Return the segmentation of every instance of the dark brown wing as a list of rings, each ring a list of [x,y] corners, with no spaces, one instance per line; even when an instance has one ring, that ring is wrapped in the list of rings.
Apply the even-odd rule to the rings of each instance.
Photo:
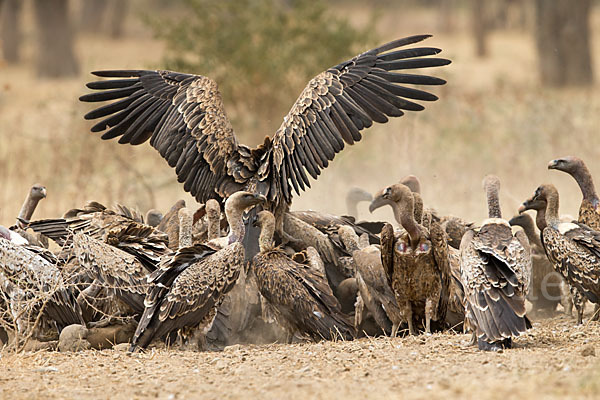
[[[525,298],[523,276],[523,267],[527,268],[527,263],[531,263],[527,249],[520,249],[520,241],[513,238],[509,228],[503,226],[494,226],[484,225],[479,232],[475,233],[471,230],[466,232],[461,243],[461,274],[467,302],[468,317],[473,318],[478,330],[478,336],[491,343],[515,336],[526,331],[530,324],[525,315]]]
[[[399,73],[391,71],[440,66],[450,64],[450,60],[424,57],[437,54],[442,50],[426,47],[395,50],[400,47],[424,40],[429,35],[421,35],[399,39],[363,53],[318,75],[310,81],[273,137],[271,160],[261,165],[258,178],[262,180],[270,174],[270,184],[269,199],[274,200],[280,193],[286,202],[291,202],[292,188],[298,193],[310,185],[308,175],[315,179],[346,143],[350,145],[361,139],[360,131],[371,126],[373,122],[386,123],[389,117],[398,117],[404,115],[404,110],[417,111],[423,110],[423,106],[410,100],[433,101],[438,98],[430,93],[400,85],[405,84],[440,85],[446,82],[441,79],[427,76]]]
[[[85,119],[102,119],[91,128],[93,132],[105,131],[101,138],[108,139],[119,137],[119,143],[140,144],[150,139],[150,143],[176,171],[179,183],[184,183],[184,189],[192,194],[198,201],[203,203],[210,198],[220,199],[240,188],[235,183],[244,183],[254,172],[252,162],[235,162],[241,158],[240,150],[229,121],[224,110],[220,93],[215,82],[207,77],[168,71],[131,70],[93,71],[96,76],[118,79],[90,82],[87,87],[102,91],[80,96],[80,101],[93,102],[115,101],[94,110],[85,115]],[[250,152],[242,148],[242,153],[250,159]]]
[[[438,306],[438,321],[444,321],[446,318],[450,294],[450,287],[452,276],[451,272],[447,237],[439,222],[431,222],[430,237],[432,245],[433,254],[440,273],[441,287],[441,291]]]
[[[393,264],[394,248],[395,240],[394,229],[392,225],[386,222],[381,232],[381,254],[383,269],[386,275],[387,280],[390,286],[392,281],[393,271]]]
[[[133,338],[131,348],[132,352],[136,346],[145,347],[155,338],[160,337],[180,328],[187,327],[197,327],[200,323],[207,322],[206,319],[219,303],[223,295],[232,289],[238,277],[244,261],[244,250],[240,243],[235,243],[217,252],[205,245],[197,245],[180,249],[161,264],[160,268],[153,272],[148,279],[149,287],[144,303],[145,309]]]
[[[260,292],[270,305],[276,309],[278,314],[286,320],[285,324],[290,325],[301,331],[310,335],[315,339],[332,339],[340,334],[346,339],[352,339],[354,331],[351,323],[341,312],[341,307],[338,301],[334,296],[325,277],[321,273],[314,271],[308,266],[296,263],[280,251],[276,250],[258,254],[253,258],[252,267],[255,274]]]

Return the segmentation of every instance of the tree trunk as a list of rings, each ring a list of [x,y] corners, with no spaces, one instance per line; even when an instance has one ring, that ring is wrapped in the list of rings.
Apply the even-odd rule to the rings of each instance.
[[[107,0],[84,0],[81,12],[80,24],[79,29],[82,31],[92,33],[98,33],[101,31],[105,13],[108,2]]]
[[[472,26],[476,49],[476,55],[479,57],[486,57],[488,54],[487,43],[488,29],[484,3],[486,2],[482,0],[472,0]]]
[[[0,28],[1,26],[0,38],[2,42],[2,53],[4,61],[11,63],[17,63],[21,57],[19,53],[21,42],[21,34],[19,21],[20,13],[22,6],[22,0],[0,0]]]
[[[536,38],[541,80],[543,84],[555,87],[574,85],[583,86],[593,84],[593,76],[590,46],[590,34],[589,21],[591,0],[555,0],[551,1],[541,0],[536,0]]]
[[[126,19],[128,8],[128,0],[112,0],[109,9],[109,33],[112,38],[120,38],[123,34],[123,29],[124,23]]]
[[[69,22],[68,5],[68,0],[34,0],[34,5],[37,28],[38,32],[38,49],[37,70],[38,76],[51,78],[73,76],[78,74],[79,70],[79,66],[74,54],[73,45],[73,33]]]

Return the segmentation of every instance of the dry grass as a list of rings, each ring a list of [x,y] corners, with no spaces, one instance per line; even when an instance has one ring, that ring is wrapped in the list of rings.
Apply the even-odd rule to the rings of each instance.
[[[192,398],[213,399],[264,398],[317,399],[412,398],[419,399],[440,398],[514,399],[531,398],[557,399],[568,398],[597,398],[600,393],[597,357],[590,353],[600,351],[599,342],[600,326],[597,322],[585,327],[574,327],[572,318],[557,317],[534,323],[534,328],[516,342],[516,348],[499,354],[482,352],[466,346],[468,335],[438,334],[428,337],[362,339],[351,342],[324,342],[315,344],[231,346],[220,353],[156,349],[134,354],[111,350],[70,353],[31,353],[25,354],[1,353],[0,397],[57,399],[62,398],[148,398],[175,399]]]
[[[597,359],[581,356],[581,348],[590,344],[598,348],[598,324],[574,329],[571,319],[559,318],[545,322],[519,342],[519,348],[499,355],[479,353],[461,346],[466,336],[438,335],[428,338],[360,340],[356,342],[284,346],[277,345],[237,348],[221,355],[158,351],[129,357],[112,351],[59,354],[37,353],[22,355],[0,353],[0,397],[22,398],[107,397],[185,396],[191,394],[205,398],[238,397],[247,394],[275,397],[333,397],[362,398],[369,394],[380,398],[401,393],[411,397],[429,397],[431,393],[468,398],[481,391],[489,398],[514,398],[523,394],[550,398],[599,396]],[[545,169],[548,160],[571,153],[586,160],[593,175],[600,178],[598,134],[600,123],[600,87],[562,91],[547,90],[538,86],[535,51],[531,34],[515,31],[496,33],[491,38],[489,59],[475,59],[464,16],[460,14],[456,33],[437,34],[434,14],[428,11],[391,9],[381,15],[381,41],[421,32],[436,34],[427,44],[441,47],[454,64],[434,72],[448,79],[448,84],[437,91],[441,99],[419,114],[406,116],[366,132],[363,142],[342,152],[309,191],[294,199],[294,209],[310,208],[337,213],[345,213],[343,197],[349,186],[361,186],[372,192],[410,172],[421,177],[426,205],[479,222],[485,215],[481,180],[486,173],[496,173],[502,180],[501,204],[507,217],[541,182],[554,182],[561,192],[562,212],[576,215],[580,197],[578,188],[569,176]],[[32,46],[28,46],[25,65],[0,67],[0,224],[11,225],[31,184],[38,181],[48,187],[48,198],[41,203],[35,217],[55,217],[91,198],[109,205],[117,201],[144,210],[154,207],[165,210],[181,197],[194,204],[163,159],[147,144],[135,148],[101,141],[82,118],[89,106],[77,102],[90,75],[62,81],[37,81],[32,73]],[[159,67],[163,47],[137,25],[132,36],[116,42],[86,36],[77,43],[83,71],[107,68]],[[593,19],[595,55],[600,54],[600,14],[597,9]],[[236,126],[241,143],[258,143],[249,126]],[[359,20],[364,9],[341,9]],[[391,218],[382,209],[373,218]],[[269,121],[273,133],[281,121]],[[600,63],[596,62],[596,75],[600,78]],[[361,208],[361,218],[371,217]],[[290,95],[291,106],[296,93]]]
[[[425,203],[440,210],[478,221],[485,215],[481,181],[485,173],[498,174],[503,182],[502,203],[506,215],[511,215],[522,200],[544,181],[556,182],[562,195],[562,213],[576,214],[580,195],[574,182],[562,173],[546,171],[547,160],[572,153],[586,159],[594,176],[600,176],[596,135],[600,120],[600,95],[598,87],[563,91],[546,90],[537,84],[536,61],[532,36],[515,30],[492,35],[489,59],[481,60],[474,58],[471,41],[465,28],[459,28],[454,34],[437,34],[428,44],[444,48],[443,55],[454,60],[451,66],[435,70],[435,74],[447,78],[449,83],[437,91],[441,100],[429,105],[424,112],[397,119],[366,131],[363,142],[342,152],[309,191],[296,198],[294,209],[310,208],[338,213],[345,213],[343,197],[348,187],[356,185],[374,191],[410,172],[422,177]],[[90,124],[81,118],[89,107],[77,101],[89,76],[59,81],[40,81],[33,78],[32,46],[26,49],[26,64],[19,67],[0,65],[0,209],[0,224],[11,225],[30,184],[38,181],[48,186],[49,198],[41,203],[36,217],[55,217],[91,198],[109,204],[119,201],[145,210],[154,206],[164,210],[181,197],[193,202],[176,181],[174,173],[150,146],[131,147],[103,141],[89,131]],[[159,66],[162,46],[146,34],[137,31],[134,36],[115,42],[100,38],[83,37],[78,41],[78,49],[83,71],[117,67],[130,68]],[[435,32],[435,15],[424,11],[403,12],[391,10],[381,16],[381,41],[418,32]],[[240,141],[251,144],[259,141],[249,126],[237,126]],[[595,55],[600,53],[599,29],[595,29]],[[374,217],[386,219],[390,215],[381,209]],[[271,132],[275,131],[281,121],[270,121]],[[593,27],[599,27],[600,13],[596,12]],[[465,26],[461,13],[458,26]],[[361,14],[350,8],[349,15]],[[297,94],[289,94],[291,104]],[[364,207],[362,217],[369,218]]]

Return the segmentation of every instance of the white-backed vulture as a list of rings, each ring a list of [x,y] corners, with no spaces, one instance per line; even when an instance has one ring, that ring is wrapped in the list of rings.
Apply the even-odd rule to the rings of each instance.
[[[24,335],[31,333],[36,335],[40,328],[38,324],[36,331],[31,332],[39,313],[42,313],[42,325],[48,326],[51,320],[55,322],[59,331],[71,324],[78,324],[83,323],[82,314],[56,265],[56,260],[52,253],[43,248],[13,244],[6,234],[6,230],[0,230],[0,309],[0,318],[5,318],[2,312],[9,312],[19,334]]]
[[[546,209],[545,216],[546,226],[541,233],[542,243],[547,255],[556,270],[565,278],[568,283],[579,291],[590,301],[596,304],[600,304],[600,233],[586,225],[578,222],[562,222],[558,216],[559,202],[558,192],[552,184],[545,184],[538,187],[532,198],[533,201],[546,200]]]
[[[346,247],[351,253],[356,265],[356,278],[358,292],[355,309],[355,329],[362,323],[364,307],[368,310],[383,333],[395,337],[403,320],[394,294],[389,284],[382,263],[381,252],[375,245],[370,245],[364,248],[360,248],[358,236],[350,227],[341,226],[339,234]]]
[[[252,260],[251,269],[256,278],[263,301],[263,311],[265,315],[274,315],[278,323],[286,329],[289,343],[296,332],[310,336],[314,340],[332,340],[336,338],[352,339],[354,335],[354,329],[346,316],[342,314],[340,304],[333,294],[325,276],[318,270],[306,265],[297,263],[288,257],[286,253],[274,246],[273,237],[275,230],[275,218],[269,211],[261,211],[257,216],[256,224],[261,228],[259,240],[260,251]]]
[[[236,191],[244,190],[265,195],[269,202],[264,206],[276,215],[277,231],[284,240],[293,240],[283,229],[283,215],[292,200],[292,191],[298,193],[310,186],[309,175],[314,180],[344,146],[361,140],[361,131],[376,122],[386,123],[389,117],[401,117],[405,111],[421,111],[425,107],[411,100],[436,101],[437,96],[421,90],[407,87],[402,84],[443,85],[445,80],[424,75],[404,73],[409,70],[447,65],[451,61],[428,56],[439,54],[440,49],[427,47],[398,48],[422,41],[430,35],[419,35],[396,40],[365,52],[326,70],[310,80],[272,138],[266,137],[263,143],[254,149],[239,143],[224,109],[221,95],[215,82],[208,77],[161,70],[113,70],[92,72],[96,77],[116,78],[88,83],[87,88],[101,91],[80,96],[80,101],[91,102],[115,101],[87,113],[85,119],[100,119],[92,128],[93,132],[103,132],[102,139],[119,138],[119,143],[140,144],[148,140],[175,170],[179,181],[201,204],[210,198],[223,200]],[[258,252],[257,233],[253,230],[244,246],[251,251],[246,256],[251,257]]]
[[[466,310],[465,325],[473,331],[473,339],[477,339],[479,350],[497,350],[512,347],[512,338],[525,332],[531,325],[526,315],[525,299],[528,292],[531,273],[531,262],[529,242],[524,232],[519,230],[514,236],[508,222],[502,218],[499,201],[500,180],[495,176],[489,174],[484,180],[484,188],[487,197],[488,219],[484,220],[479,229],[467,231],[462,239],[460,248],[461,256],[461,274],[466,300]]]
[[[438,222],[432,222],[430,231],[415,221],[414,196],[408,187],[402,184],[395,184],[384,189],[382,197],[391,203],[395,215],[404,229],[396,232],[390,224],[385,225],[381,234],[381,254],[383,267],[404,319],[408,324],[410,334],[417,334],[417,324],[423,323],[426,332],[431,333],[431,320],[436,321],[444,328],[448,302],[451,277],[447,240]]]
[[[525,233],[530,243],[532,263],[531,288],[527,298],[532,304],[534,311],[547,311],[554,312],[558,303],[562,304],[566,312],[570,312],[572,305],[568,286],[560,274],[556,272],[546,255],[541,242],[540,236],[535,230],[534,222],[530,215],[526,213],[522,213],[508,220],[511,226],[520,226]]]
[[[578,325],[582,323],[585,307],[587,300],[581,291],[567,282],[567,285],[570,292],[570,296],[564,295],[563,300],[563,306],[567,314],[571,315],[573,306],[575,307],[576,313],[576,322]],[[534,198],[535,195],[524,201],[518,209],[519,214],[527,210],[536,210],[536,225],[540,233],[540,244],[542,244],[542,233],[547,225],[545,216],[546,214],[547,203],[545,198]],[[560,222],[573,222],[573,217],[566,215],[560,215]],[[544,254],[548,259],[545,248],[543,248]],[[556,272],[554,268],[552,270]]]
[[[228,245],[218,251],[201,244],[191,245],[191,231],[186,234],[190,239],[181,244],[188,247],[180,247],[176,252],[163,258],[158,269],[149,275],[148,280],[149,288],[144,302],[145,308],[131,344],[130,351],[134,351],[138,347],[144,348],[154,340],[180,328],[198,328],[202,334],[206,334],[211,327],[217,312],[217,308],[225,294],[232,289],[244,264],[244,249],[241,243],[244,237],[245,229],[242,219],[243,211],[267,200],[264,196],[243,191],[239,191],[230,196],[225,203],[225,211],[230,229],[228,236]]]

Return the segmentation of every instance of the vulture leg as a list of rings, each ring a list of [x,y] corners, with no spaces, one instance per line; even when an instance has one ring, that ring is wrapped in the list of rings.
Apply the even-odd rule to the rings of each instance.
[[[577,321],[576,324],[578,325],[582,324],[586,300],[582,293],[573,286],[571,288],[571,292],[573,296],[573,303],[575,307],[576,311],[576,317]]]
[[[572,316],[573,308],[573,297],[566,282],[567,281],[562,280],[560,286],[561,298],[560,302],[563,307],[565,314]]]
[[[355,312],[354,325],[357,330],[362,322],[363,317],[364,307],[365,305],[361,295],[358,293],[356,298],[355,307]]]
[[[414,325],[412,308],[410,302],[411,301],[406,301],[402,311],[402,313],[407,321],[408,322],[409,332],[412,335],[417,335],[418,333]]]
[[[599,321],[600,319],[600,306],[599,304],[595,304],[594,312],[592,317],[591,320],[592,321]]]
[[[81,291],[77,297],[76,301],[80,307],[82,311],[85,321],[89,321],[93,320],[93,316],[96,311],[92,305],[96,297],[102,289],[101,285],[98,284],[97,280],[94,280],[85,290]]]
[[[391,337],[396,337],[399,329],[400,325],[398,322],[394,322],[396,323],[393,323],[391,333]]]
[[[431,326],[430,328],[432,318],[435,314],[435,305],[432,299],[427,297],[425,305],[425,316],[426,330],[426,334],[431,335]]]

